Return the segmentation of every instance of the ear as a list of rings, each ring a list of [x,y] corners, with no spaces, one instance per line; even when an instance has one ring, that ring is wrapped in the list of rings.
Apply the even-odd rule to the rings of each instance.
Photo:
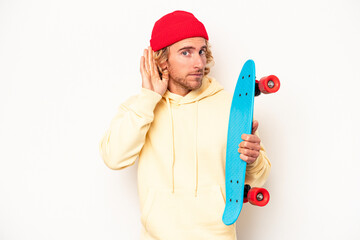
[[[166,60],[165,63],[164,61],[161,65],[160,63],[160,68],[163,70],[167,70],[168,64]]]

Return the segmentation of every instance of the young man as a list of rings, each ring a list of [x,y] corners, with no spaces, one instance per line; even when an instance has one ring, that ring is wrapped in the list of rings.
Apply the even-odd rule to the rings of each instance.
[[[208,76],[212,56],[208,43],[208,37],[205,27],[193,14],[183,11],[175,11],[164,16],[156,22],[153,29],[149,48],[145,50],[140,62],[140,69],[142,80],[142,88],[140,93],[121,104],[107,131],[100,142],[100,153],[106,165],[112,169],[122,169],[133,165],[138,158],[138,191],[140,200],[141,220],[142,226],[141,239],[162,240],[236,240],[236,225],[227,226],[221,221],[225,205],[225,169],[227,132],[232,96],[215,79]],[[270,164],[256,131],[259,122],[253,121],[253,134],[241,136],[245,140],[239,145],[240,159],[247,162],[246,182],[254,186],[261,186],[267,178],[270,168]]]

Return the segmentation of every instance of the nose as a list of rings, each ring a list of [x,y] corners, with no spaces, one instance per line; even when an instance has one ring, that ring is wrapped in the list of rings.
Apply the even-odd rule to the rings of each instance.
[[[205,58],[199,54],[195,54],[194,59],[194,68],[201,69],[203,69],[205,65],[205,61],[207,61],[203,59]]]

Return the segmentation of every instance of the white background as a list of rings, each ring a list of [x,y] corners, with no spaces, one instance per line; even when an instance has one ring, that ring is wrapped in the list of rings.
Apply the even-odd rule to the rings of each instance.
[[[329,1],[262,1],[258,0],[220,1],[211,0],[201,1],[184,0],[178,1],[114,1],[64,0],[60,1],[38,0],[30,1],[0,0],[0,240],[97,239],[138,239],[140,234],[140,217],[137,190],[137,164],[121,171],[114,171],[107,168],[100,157],[98,144],[120,104],[130,96],[140,92],[141,84],[139,64],[143,49],[147,47],[154,22],[166,13],[179,9],[193,12],[206,26],[215,60],[211,73],[228,91],[232,92],[243,63],[250,58],[255,61],[258,77],[275,74],[281,79],[281,87],[278,93],[259,97],[255,101],[255,117],[259,122],[260,137],[272,162],[272,169],[266,186],[271,195],[270,203],[263,209],[246,204],[238,220],[238,239],[254,240],[259,239],[360,239],[359,221],[360,175],[359,99],[357,95],[360,89],[360,2],[355,0]]]

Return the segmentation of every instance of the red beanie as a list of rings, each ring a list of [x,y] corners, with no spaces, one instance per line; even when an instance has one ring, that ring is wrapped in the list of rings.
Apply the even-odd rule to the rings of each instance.
[[[184,39],[194,37],[202,37],[208,40],[208,36],[206,30],[204,26],[192,13],[184,11],[174,11],[174,12],[167,14],[155,22],[152,32],[150,43],[151,48],[152,47],[153,51],[157,51],[172,44]]]

